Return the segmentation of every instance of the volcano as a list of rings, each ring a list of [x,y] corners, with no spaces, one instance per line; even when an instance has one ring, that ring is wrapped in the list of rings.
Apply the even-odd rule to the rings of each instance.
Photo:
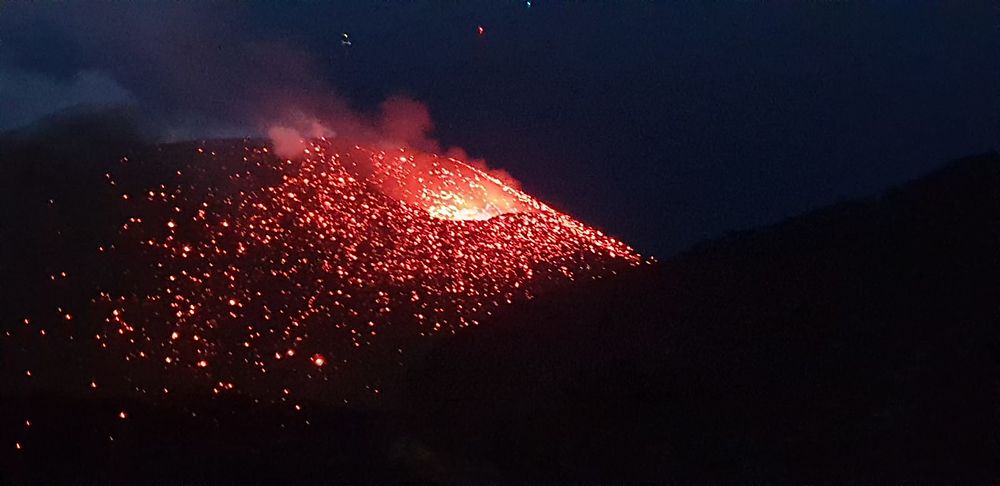
[[[997,328],[1000,160],[995,153],[967,159],[873,197],[821,209],[767,228],[735,233],[657,264],[478,168],[433,155],[314,142],[300,158],[277,158],[265,143],[237,141],[130,146],[60,144],[49,138],[43,144],[0,144],[13,184],[0,195],[10,210],[1,269],[11,283],[1,294],[0,391],[1,479],[124,482],[146,477],[172,481],[321,481],[333,479],[576,478],[695,479],[930,478],[996,478]]]
[[[121,159],[121,166],[105,174],[108,182],[119,194],[122,214],[127,215],[114,242],[99,249],[126,278],[126,286],[99,292],[106,325],[96,339],[138,366],[164,366],[167,373],[201,377],[217,393],[239,389],[287,393],[293,384],[312,381],[327,382],[336,373],[373,359],[394,359],[408,350],[413,339],[479,325],[502,307],[578,280],[600,279],[642,264],[643,260],[631,247],[545,204],[487,172],[459,160],[403,149],[380,150],[316,139],[293,158],[277,157],[269,146],[248,141],[167,146]],[[366,388],[378,393],[378,386],[367,382]]]

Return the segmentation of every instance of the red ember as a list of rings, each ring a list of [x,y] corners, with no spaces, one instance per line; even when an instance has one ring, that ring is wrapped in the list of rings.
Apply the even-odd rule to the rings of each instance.
[[[643,262],[640,256],[627,245],[552,208],[481,170],[457,160],[404,150],[383,151],[354,147],[343,151],[324,141],[311,141],[301,160],[282,160],[263,147],[243,147],[236,162],[223,158],[225,151],[202,151],[196,157],[207,160],[183,168],[173,182],[165,181],[150,190],[154,197],[123,202],[134,216],[122,231],[119,247],[131,247],[128,265],[142,268],[150,283],[134,295],[105,296],[110,327],[105,337],[116,337],[125,344],[129,356],[167,356],[177,363],[194,363],[217,381],[236,382],[248,375],[271,376],[272,368],[294,366],[293,349],[305,345],[323,350],[310,358],[321,376],[362,358],[364,348],[407,334],[429,335],[477,325],[500,307],[578,279],[598,279]]]

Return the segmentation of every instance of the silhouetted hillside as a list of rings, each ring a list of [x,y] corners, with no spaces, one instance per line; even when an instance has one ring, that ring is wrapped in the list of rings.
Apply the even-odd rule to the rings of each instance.
[[[2,176],[0,203],[5,215],[0,220],[0,237],[4,243],[0,252],[0,273],[17,284],[7,286],[0,297],[0,304],[8,313],[25,312],[24,305],[33,308],[40,295],[51,291],[51,282],[46,281],[51,273],[72,268],[77,271],[95,265],[97,244],[109,241],[123,217],[113,206],[114,194],[105,176],[129,150],[143,145],[126,109],[95,110],[78,107],[49,116],[30,126],[0,134],[0,169]]]
[[[997,475],[1000,338],[1000,156],[989,154],[961,160],[879,197],[820,210],[759,231],[741,233],[700,246],[648,272],[573,290],[514,308],[497,322],[442,342],[420,370],[411,374],[411,423],[421,424],[427,447],[460,463],[467,460],[503,477],[763,478],[786,479],[988,478]]]
[[[90,336],[98,321],[61,322],[55,305],[83,312],[94,295],[94,277],[108,278],[94,248],[112,239],[125,215],[110,202],[121,196],[103,178],[129,144],[66,145],[28,140],[0,146],[5,172],[2,272],[5,276],[0,367],[0,412],[8,423],[0,429],[0,478],[127,482],[135,479],[259,481],[363,479],[602,478],[665,479],[985,479],[1000,475],[1000,365],[1000,155],[990,154],[965,159],[873,198],[817,211],[777,225],[702,244],[679,257],[604,280],[579,284],[509,307],[492,321],[434,342],[426,355],[411,354],[403,383],[388,383],[381,407],[305,401],[302,415],[236,395],[212,400],[178,394],[159,401],[138,388],[130,394],[88,388],[94,368],[110,380],[120,363],[97,353]],[[47,323],[48,338],[20,323],[25,314]],[[71,278],[53,284],[48,275],[69,268]],[[26,450],[14,454],[13,442],[24,441]],[[129,421],[119,421],[118,410],[129,410]],[[25,417],[36,422],[24,432]]]

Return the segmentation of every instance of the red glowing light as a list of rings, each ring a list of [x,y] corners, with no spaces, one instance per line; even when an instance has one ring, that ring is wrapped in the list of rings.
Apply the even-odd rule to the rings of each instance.
[[[478,35],[483,36],[485,35],[485,30],[484,26],[480,25],[478,26],[477,27],[477,31]]]
[[[405,150],[343,149],[315,139],[297,160],[279,158],[264,147],[242,147],[243,165],[229,166],[229,179],[219,184],[218,164],[185,165],[182,180],[160,183],[152,198],[131,202],[133,214],[114,249],[127,248],[130,264],[149,269],[154,286],[138,295],[106,296],[109,345],[123,347],[127,357],[154,357],[156,363],[195,363],[201,377],[211,376],[210,387],[217,393],[234,385],[248,391],[247,382],[282,375],[271,370],[303,365],[304,360],[291,359],[302,346],[324,350],[308,359],[313,367],[331,365],[328,372],[296,375],[326,378],[367,357],[366,348],[391,343],[403,332],[412,337],[449,333],[478,325],[501,307],[573,281],[603,278],[643,262],[633,248],[552,208],[485,171],[458,160]],[[171,372],[191,371],[187,366],[169,366]]]

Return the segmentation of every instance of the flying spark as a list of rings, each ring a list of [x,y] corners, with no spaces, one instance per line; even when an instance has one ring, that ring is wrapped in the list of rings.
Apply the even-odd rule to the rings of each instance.
[[[631,247],[550,207],[493,176],[459,160],[402,149],[386,151],[353,146],[343,150],[324,140],[313,140],[298,160],[279,159],[265,146],[236,147],[238,163],[201,147],[195,157],[214,159],[194,162],[145,192],[145,198],[120,199],[131,218],[122,228],[114,252],[128,268],[141,268],[142,280],[131,292],[100,295],[107,312],[104,339],[114,340],[130,363],[153,363],[178,373],[210,377],[209,387],[216,393],[274,377],[273,389],[287,388],[286,380],[320,379],[365,359],[365,351],[381,344],[398,360],[402,336],[430,336],[475,326],[505,306],[573,281],[603,278],[644,262]],[[132,160],[124,170],[142,170],[142,163]]]

